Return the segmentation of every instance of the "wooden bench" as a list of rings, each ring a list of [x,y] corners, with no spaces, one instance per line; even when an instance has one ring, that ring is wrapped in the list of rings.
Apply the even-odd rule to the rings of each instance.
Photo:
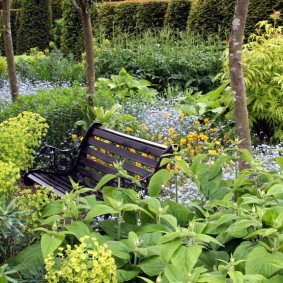
[[[76,182],[85,187],[94,188],[104,175],[109,174],[116,174],[117,172],[113,165],[116,162],[122,162],[124,168],[129,175],[134,177],[140,180],[142,186],[138,189],[144,190],[153,174],[160,169],[160,163],[164,154],[169,154],[173,151],[172,146],[166,146],[128,135],[102,127],[100,123],[95,123],[90,126],[81,143],[75,148],[71,150],[63,150],[50,146],[45,146],[40,150],[39,155],[40,159],[39,164],[44,167],[40,169],[32,169],[24,175],[24,181],[27,185],[36,184],[52,188],[53,192],[61,195],[71,191],[73,189],[70,181],[70,177]],[[124,179],[123,186],[129,187],[132,183],[130,180]],[[101,193],[97,192],[97,197],[102,198]]]

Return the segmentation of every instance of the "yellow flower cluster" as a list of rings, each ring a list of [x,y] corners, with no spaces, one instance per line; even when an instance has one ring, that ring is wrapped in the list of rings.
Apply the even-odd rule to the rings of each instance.
[[[38,228],[40,225],[39,219],[41,218],[41,214],[42,210],[47,204],[56,199],[56,194],[52,193],[50,188],[36,187],[36,190],[33,192],[31,188],[25,189],[20,191],[17,197],[17,208],[24,214],[20,214],[19,217],[25,224],[23,227],[24,230],[28,232],[33,233],[35,228]]]
[[[64,282],[93,283],[117,283],[116,274],[116,266],[110,250],[104,245],[101,246],[94,237],[85,236],[80,239],[80,245],[75,245],[73,249],[70,245],[67,245],[66,249],[60,248],[58,250],[58,257],[51,253],[45,260],[45,267],[47,272],[44,278],[50,283]]]

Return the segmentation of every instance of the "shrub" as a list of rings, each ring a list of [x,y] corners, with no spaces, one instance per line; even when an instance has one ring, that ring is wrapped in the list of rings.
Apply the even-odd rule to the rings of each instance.
[[[35,152],[35,148],[37,148],[41,143],[41,138],[46,135],[48,126],[45,121],[40,115],[29,112],[23,112],[15,117],[4,121],[0,123],[0,145],[1,149],[0,154],[0,160],[3,162],[11,162],[17,166],[21,170],[26,170],[32,165]]]
[[[19,55],[15,57],[16,67],[18,74],[23,80],[27,79],[33,81],[46,81],[55,83],[60,85],[66,83],[73,83],[74,81],[78,81],[82,82],[85,81],[85,74],[84,67],[80,64],[76,62],[72,56],[64,57],[61,51],[52,44],[50,44],[50,50],[47,49],[43,52],[35,48],[31,50],[29,55]]]
[[[283,67],[281,63],[283,59],[283,46],[282,27],[275,28],[270,24],[265,21],[258,25],[258,30],[259,34],[253,36],[251,41],[244,46],[243,54],[244,72],[248,101],[249,120],[253,130],[261,140],[273,138],[283,141],[283,134],[282,130],[283,122],[282,94],[283,82],[282,76],[283,72]],[[229,105],[229,110],[228,117],[232,117],[233,107],[231,91],[229,91],[223,98],[224,105]],[[229,79],[228,63],[227,61],[225,66],[226,74],[225,78]]]
[[[51,4],[50,0],[23,0],[20,19],[20,24],[19,28],[17,32],[17,53],[21,54],[28,51],[32,48],[36,47],[40,50],[43,50],[48,47],[51,36],[52,19],[51,14]]]
[[[51,253],[45,260],[47,273],[45,277],[48,282],[61,282],[60,279],[69,282],[86,282],[109,283],[117,283],[116,274],[116,267],[114,259],[111,255],[111,252],[106,245],[100,245],[94,237],[85,236],[80,239],[80,244],[74,246],[73,249],[69,244],[65,249],[61,248],[58,248],[58,257]]]
[[[197,32],[205,35],[221,31],[223,35],[228,29],[228,33],[230,33],[233,16],[234,12],[235,0],[231,1],[232,0],[193,0],[191,9],[189,14],[188,23],[188,27],[195,32]],[[246,26],[246,34],[248,35],[253,32],[255,24],[260,20],[268,18],[274,9],[278,9],[283,7],[282,1],[280,0],[273,1],[267,0],[250,0],[248,16]]]
[[[0,77],[2,77],[6,76],[7,72],[6,74],[7,70],[7,62],[5,57],[1,56],[0,57]]]
[[[167,25],[171,28],[173,29],[182,30],[186,29],[188,17],[191,5],[191,2],[188,0],[171,0],[168,4],[167,10],[165,16],[164,23],[165,27]]]
[[[140,4],[137,8],[137,10],[136,15],[135,15],[137,28],[141,31],[143,31],[150,28],[159,28],[163,27],[164,24],[164,20],[168,3],[163,1],[149,1],[147,2],[140,2]]]
[[[118,36],[119,32],[123,32],[134,33],[136,30],[136,23],[135,16],[138,6],[140,5],[139,2],[118,2],[114,7],[114,20],[113,18],[114,24],[114,31]]]
[[[63,13],[62,15],[63,19],[62,36],[61,51],[66,55],[73,54],[76,60],[81,60],[81,55],[84,49],[84,42],[82,28],[80,15],[75,10],[72,5],[71,1],[67,0],[63,0],[62,7]]]
[[[16,115],[24,110],[30,111],[38,113],[45,118],[50,128],[48,134],[45,139],[48,143],[62,147],[61,142],[70,138],[71,134],[70,132],[73,128],[75,122],[81,118],[81,105],[80,101],[85,97],[85,90],[81,87],[75,87],[71,88],[56,88],[49,91],[39,90],[37,94],[20,96],[15,103],[11,103],[3,109],[1,109],[0,116],[0,122]]]
[[[177,38],[175,33],[167,29],[163,29],[159,31],[148,31],[140,35],[132,36],[132,37],[127,34],[122,34],[118,37],[116,37],[109,43],[102,39],[96,48],[96,71],[97,77],[108,77],[112,74],[117,74],[123,67],[133,76],[147,80],[163,90],[169,85],[179,85],[180,88],[186,88],[190,87],[195,89],[204,91],[209,90],[213,87],[212,78],[221,70],[222,64],[222,55],[223,45],[215,38],[210,37],[207,41],[188,32],[184,32]]]
[[[11,9],[10,12],[11,31],[13,38],[13,43],[14,51],[16,51],[17,40],[16,33],[19,28],[20,19],[19,21],[21,10],[19,9]],[[1,31],[0,40],[0,54],[4,55],[5,53],[4,42],[2,34],[3,34]],[[2,10],[0,10],[0,30],[2,30]]]
[[[97,18],[97,22],[95,30],[100,29],[105,33],[107,37],[112,37],[113,35],[114,15],[114,2],[113,4],[110,2],[100,3],[98,10]]]

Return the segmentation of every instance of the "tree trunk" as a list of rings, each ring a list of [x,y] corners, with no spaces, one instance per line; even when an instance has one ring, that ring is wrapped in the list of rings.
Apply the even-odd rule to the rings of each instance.
[[[72,3],[75,9],[79,12],[81,17],[84,37],[85,50],[86,54],[86,73],[87,79],[86,77],[87,95],[87,101],[90,102],[95,94],[95,67],[94,56],[93,41],[93,37],[91,19],[90,15],[88,11],[88,4],[86,0],[81,0],[79,5],[76,4],[75,0],[72,0]]]
[[[2,16],[3,28],[3,36],[5,49],[5,53],[7,61],[8,70],[10,86],[11,93],[11,97],[13,102],[17,99],[19,91],[15,65],[14,56],[13,43],[11,31],[10,16],[10,1],[8,0],[3,0],[3,12]]]
[[[242,140],[242,142],[239,147],[251,151],[252,149],[251,144],[251,140],[248,117],[246,89],[244,79],[242,61],[242,49],[245,25],[248,11],[249,0],[237,0],[233,19],[231,36],[229,44],[229,63],[231,82],[232,91],[234,102],[234,112],[236,127],[236,134],[239,140]],[[239,165],[239,169],[242,170],[248,167],[248,165],[244,160],[240,160]]]

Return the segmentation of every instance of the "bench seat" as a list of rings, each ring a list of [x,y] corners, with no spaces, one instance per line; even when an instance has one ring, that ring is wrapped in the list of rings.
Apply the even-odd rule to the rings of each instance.
[[[70,178],[81,185],[93,189],[105,174],[117,174],[114,163],[121,162],[123,168],[129,176],[136,178],[141,181],[141,190],[145,190],[152,175],[159,170],[161,161],[165,154],[169,154],[173,152],[172,146],[166,146],[156,143],[135,137],[102,127],[100,123],[95,123],[90,126],[81,143],[75,148],[71,150],[61,150],[51,146],[46,146],[41,149],[39,155],[40,158],[39,163],[43,168],[31,170],[24,175],[24,181],[27,185],[33,183],[52,188],[55,193],[61,195],[71,191],[72,189]],[[133,184],[131,180],[123,178],[123,185],[128,187]],[[101,198],[101,193],[98,192],[96,197]],[[115,185],[115,182],[109,185]]]

